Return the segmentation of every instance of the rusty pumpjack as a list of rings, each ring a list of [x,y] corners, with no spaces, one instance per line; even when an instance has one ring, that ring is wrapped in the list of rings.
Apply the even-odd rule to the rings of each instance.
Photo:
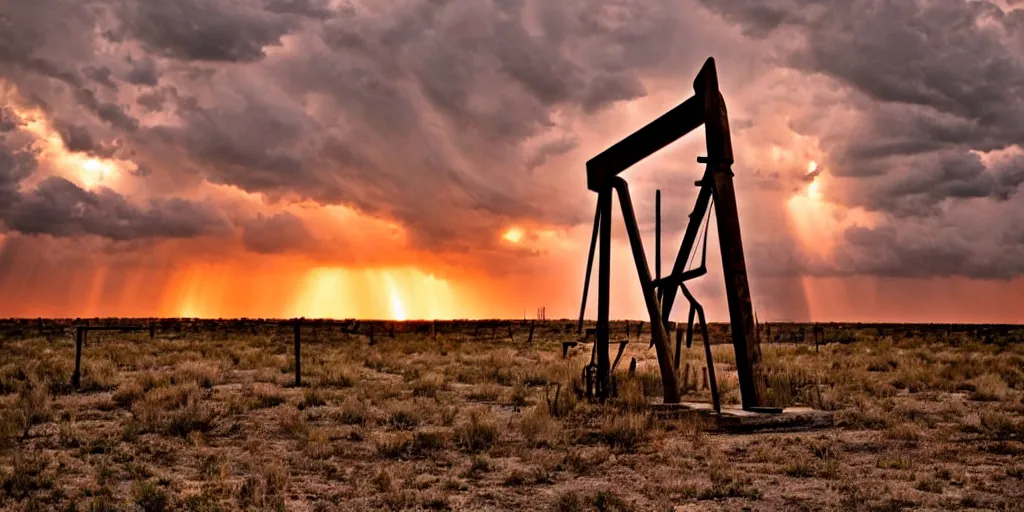
[[[687,347],[692,341],[695,315],[700,320],[714,410],[721,413],[706,320],[703,309],[687,288],[685,282],[706,273],[706,219],[713,207],[716,214],[730,320],[742,405],[745,410],[763,412],[780,412],[766,406],[765,386],[761,370],[761,352],[756,331],[743,251],[731,168],[733,157],[726,105],[719,89],[714,58],[708,58],[693,83],[694,95],[665,114],[588,161],[586,165],[588,189],[599,193],[586,271],[578,329],[581,334],[596,245],[599,240],[598,299],[594,350],[596,354],[596,396],[601,400],[610,396],[609,318],[612,191],[617,193],[651,324],[651,341],[656,350],[664,391],[664,404],[675,404],[681,401],[677,376],[681,343],[678,335],[674,361],[669,350],[669,318],[679,290],[690,304],[687,331]],[[701,126],[705,127],[707,156],[697,158],[698,162],[706,164],[704,175],[697,183],[699,193],[671,273],[664,278],[652,279],[626,181],[618,175],[626,169]],[[686,270],[699,232],[704,233],[700,268]]]

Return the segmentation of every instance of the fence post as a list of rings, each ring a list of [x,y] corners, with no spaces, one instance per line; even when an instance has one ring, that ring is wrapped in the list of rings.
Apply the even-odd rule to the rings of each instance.
[[[72,377],[72,387],[76,390],[80,388],[80,381],[81,357],[84,334],[85,332],[83,327],[79,326],[76,329],[76,344],[75,365]]]
[[[296,319],[294,326],[294,346],[295,368],[295,387],[301,387],[301,321]]]

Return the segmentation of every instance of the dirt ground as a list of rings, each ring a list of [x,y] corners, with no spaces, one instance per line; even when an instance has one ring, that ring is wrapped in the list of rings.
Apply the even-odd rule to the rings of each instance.
[[[295,387],[290,327],[157,333],[90,333],[83,354],[82,387],[76,391],[69,386],[74,360],[74,333],[49,337],[25,333],[0,335],[0,507],[4,510],[593,510],[1024,510],[1024,344],[1012,336],[985,340],[944,332],[895,338],[862,329],[842,344],[767,343],[762,346],[770,399],[776,406],[806,405],[835,413],[832,429],[736,435],[710,431],[700,419],[655,419],[647,406],[662,393],[647,335],[633,336],[616,376],[618,397],[602,405],[578,398],[580,372],[590,357],[591,345],[583,342],[562,359],[562,341],[578,339],[566,322],[537,323],[533,343],[527,344],[529,325],[515,322],[512,334],[468,324],[436,333],[377,330],[372,346],[367,335],[308,328],[303,331],[302,387]],[[727,403],[739,403],[731,344],[716,344],[714,351],[719,386]],[[697,344],[682,355],[687,400],[709,400],[700,380],[703,353]],[[636,357],[638,374],[629,378],[625,367]]]

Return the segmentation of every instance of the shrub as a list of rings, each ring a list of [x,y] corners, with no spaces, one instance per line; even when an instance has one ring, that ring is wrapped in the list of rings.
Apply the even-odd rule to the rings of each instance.
[[[210,388],[220,383],[222,378],[220,368],[216,365],[209,363],[187,362],[177,368],[170,377],[170,384],[178,384],[193,383],[202,388]]]
[[[122,383],[111,397],[115,404],[125,409],[130,409],[134,403],[145,395],[145,391],[142,385],[135,381],[131,381]]]
[[[550,416],[557,418],[565,418],[572,414],[577,408],[579,403],[577,391],[579,385],[576,380],[569,380],[564,385],[560,383],[545,389],[545,397],[546,403]]]
[[[117,386],[119,378],[117,367],[114,363],[108,360],[91,361],[87,360],[82,362],[82,368],[81,391],[102,391],[113,389]]]
[[[140,511],[147,512],[163,512],[168,509],[170,499],[167,491],[151,481],[136,481],[132,487],[132,492],[133,500]]]
[[[32,426],[49,420],[51,416],[51,400],[46,386],[34,380],[29,380],[24,382],[19,390],[15,409],[5,411],[3,422],[3,429],[7,435],[19,435],[27,437]]]
[[[991,374],[985,374],[973,380],[974,390],[970,395],[970,399],[978,401],[1005,401],[1010,395],[1010,389],[999,375]]]
[[[466,422],[457,429],[457,442],[462,449],[467,452],[477,452],[490,448],[498,437],[498,426],[489,409],[475,409],[470,412]]]
[[[273,408],[288,401],[282,391],[276,386],[265,383],[257,383],[245,389],[244,393],[249,399],[249,409],[256,409]]]
[[[396,433],[383,433],[374,439],[374,444],[378,453],[381,457],[393,459],[404,458],[410,456],[413,445],[413,437],[410,433],[404,432]]]
[[[468,399],[473,401],[486,402],[492,402],[498,400],[502,392],[502,386],[495,384],[482,384],[484,385],[475,386],[472,391],[468,394]]]
[[[287,408],[282,410],[279,419],[280,431],[296,439],[302,439],[306,437],[309,432],[309,426],[301,412],[293,408]]]
[[[927,476],[918,479],[915,485],[915,488],[923,492],[936,493],[942,493],[944,486],[942,481],[932,476]]]
[[[527,443],[533,446],[550,446],[553,442],[555,431],[558,425],[550,416],[547,410],[542,407],[534,407],[524,414],[519,422],[520,430]]]
[[[322,390],[318,387],[313,387],[305,388],[303,392],[303,399],[299,405],[299,409],[303,409],[311,407],[318,407],[326,405],[327,401]]]
[[[363,401],[350,397],[345,399],[340,408],[338,415],[338,419],[343,423],[349,425],[364,425],[369,415],[369,411],[367,406]]]
[[[635,452],[642,444],[648,440],[651,422],[651,418],[647,414],[628,413],[630,414],[612,416],[605,419],[600,430],[600,437],[612,448],[624,452]]]
[[[439,391],[443,391],[447,389],[447,383],[443,375],[436,373],[428,373],[412,382],[412,390],[414,396],[435,397]]]
[[[995,439],[1004,440],[1016,437],[1024,437],[1024,422],[1014,420],[1014,418],[1006,414],[996,411],[988,411],[980,413],[980,431],[987,436]]]
[[[413,435],[411,450],[412,454],[418,456],[426,456],[442,450],[446,447],[448,440],[448,435],[447,431],[434,429],[435,430],[423,430],[415,432]]]
[[[414,404],[406,402],[396,401],[389,404],[387,408],[387,420],[389,425],[396,429],[403,430],[410,430],[415,428],[422,422],[423,416],[422,411]]]
[[[46,458],[16,452],[13,461],[13,470],[9,473],[4,473],[0,479],[0,485],[5,495],[19,499],[35,494],[39,491],[52,488],[54,483],[53,478],[44,473],[50,463]]]
[[[328,367],[321,367],[319,371],[319,378],[318,382],[322,387],[345,388],[354,386],[358,380],[358,372],[349,366],[344,364],[341,364]]]

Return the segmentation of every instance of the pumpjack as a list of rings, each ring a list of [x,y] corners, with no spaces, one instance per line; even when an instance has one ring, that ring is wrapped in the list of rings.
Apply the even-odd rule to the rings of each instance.
[[[731,339],[735,352],[742,408],[753,411],[778,412],[766,407],[765,384],[761,372],[762,359],[750,294],[740,230],[732,168],[734,161],[726,105],[720,90],[714,58],[708,58],[693,83],[694,96],[586,162],[587,187],[598,194],[585,278],[578,328],[581,334],[596,246],[599,250],[597,317],[594,350],[596,354],[596,397],[603,400],[610,395],[609,317],[612,198],[617,194],[651,325],[651,341],[656,351],[664,392],[664,404],[681,402],[677,374],[682,346],[678,333],[674,355],[670,352],[669,319],[679,291],[690,305],[686,335],[687,347],[692,344],[695,316],[700,325],[714,410],[721,411],[706,320],[703,308],[686,286],[687,282],[706,273],[706,249],[711,210],[715,212],[730,320]],[[702,125],[705,129],[707,156],[698,156],[697,161],[706,165],[703,176],[695,183],[699,191],[670,275],[652,279],[627,184],[620,173]],[[688,269],[697,239],[703,232],[700,267]],[[657,235],[660,267],[660,211],[659,207]]]

